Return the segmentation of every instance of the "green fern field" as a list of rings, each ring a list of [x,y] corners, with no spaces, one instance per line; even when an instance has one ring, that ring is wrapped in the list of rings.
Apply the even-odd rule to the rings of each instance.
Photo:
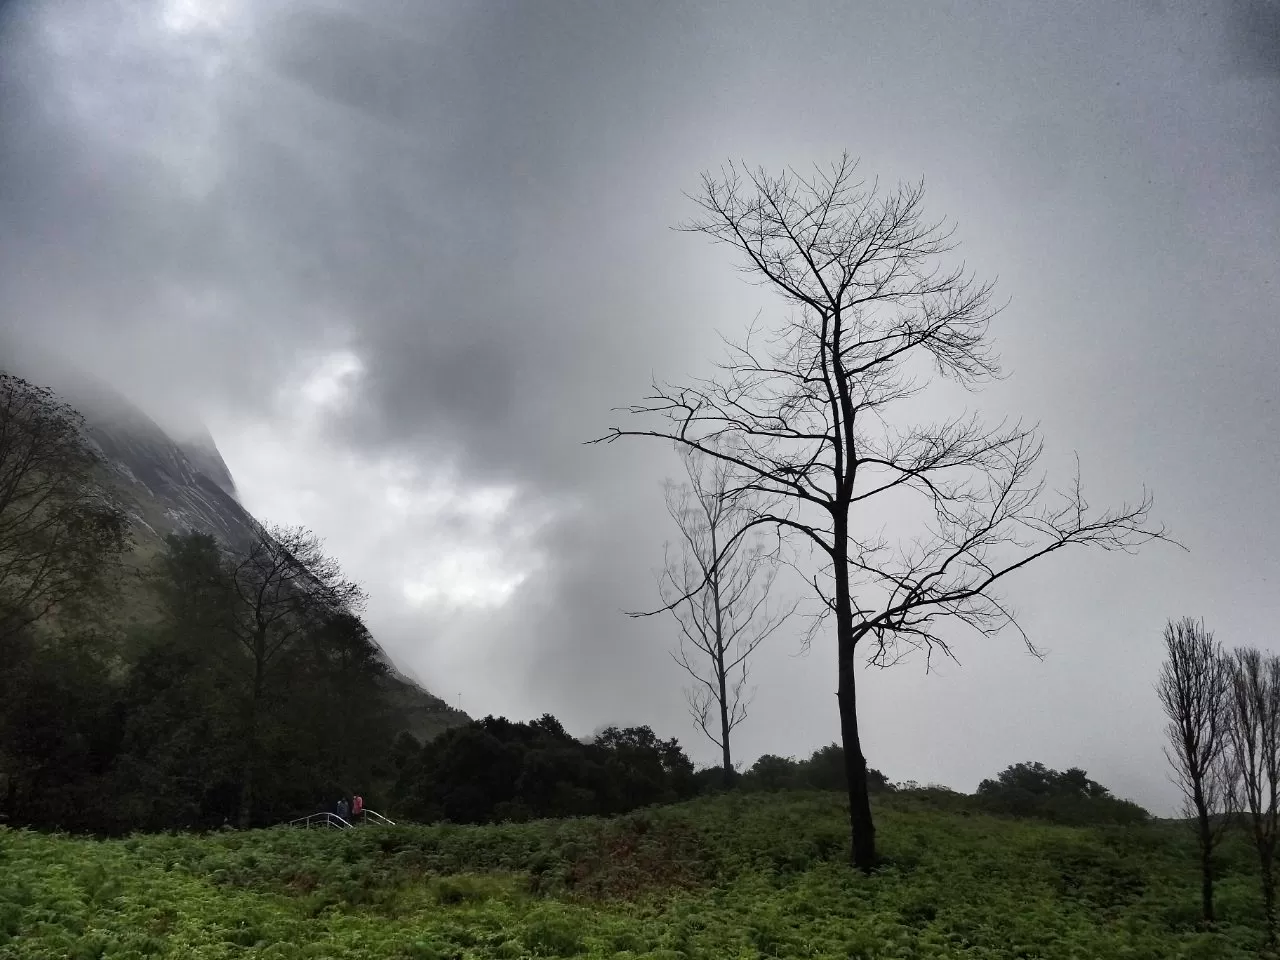
[[[1262,912],[1248,849],[1240,843],[1224,851],[1217,930],[1198,929],[1198,883],[1191,834],[1169,822],[1121,828],[1071,828],[981,816],[954,795],[924,791],[880,798],[876,815],[886,866],[869,878],[846,866],[845,808],[836,793],[733,794],[606,820],[587,819],[480,827],[436,826],[361,827],[345,832],[281,828],[210,835],[154,835],[107,841],[0,830],[0,957],[22,960],[117,958],[399,958],[423,960],[542,957],[712,958],[1115,958],[1224,960],[1258,956]]]

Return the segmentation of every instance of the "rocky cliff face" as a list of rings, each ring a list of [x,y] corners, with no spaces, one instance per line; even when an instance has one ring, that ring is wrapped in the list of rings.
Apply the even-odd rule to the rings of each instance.
[[[239,502],[231,474],[211,438],[198,445],[173,441],[157,424],[136,408],[118,408],[86,413],[90,437],[118,479],[141,534],[159,539],[172,533],[194,531],[211,534],[229,545],[240,545],[251,535],[253,520]]]

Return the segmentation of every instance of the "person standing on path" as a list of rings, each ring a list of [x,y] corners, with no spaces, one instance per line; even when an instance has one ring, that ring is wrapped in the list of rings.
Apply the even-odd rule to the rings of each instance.
[[[353,820],[360,818],[364,808],[362,796],[357,794],[353,798],[351,811]]]
[[[345,796],[338,801],[336,809],[337,814],[342,820],[347,820],[349,816],[349,807]]]

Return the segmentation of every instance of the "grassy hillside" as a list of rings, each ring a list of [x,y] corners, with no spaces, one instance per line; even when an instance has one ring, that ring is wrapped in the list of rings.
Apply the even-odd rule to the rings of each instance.
[[[1189,835],[1173,824],[1102,830],[1066,828],[968,815],[954,800],[923,795],[886,797],[878,803],[880,835],[891,865],[869,879],[844,866],[844,809],[834,793],[716,797],[609,821],[581,820],[486,827],[363,827],[347,832],[276,830],[207,836],[168,835],[104,842],[0,830],[0,956],[8,958],[186,957],[337,958],[643,957],[654,958],[799,957],[832,958],[1228,958],[1256,956],[1260,911],[1246,849],[1230,849],[1220,896],[1223,921],[1217,934],[1196,933],[1197,886]]]

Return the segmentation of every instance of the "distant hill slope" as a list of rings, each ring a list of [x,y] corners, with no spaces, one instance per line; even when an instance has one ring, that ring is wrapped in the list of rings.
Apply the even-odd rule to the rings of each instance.
[[[21,365],[11,362],[14,372],[54,389],[84,416],[89,436],[113,473],[133,522],[139,564],[158,553],[167,535],[193,531],[206,533],[235,548],[252,536],[253,518],[239,501],[233,477],[209,432],[186,442],[175,441],[147,414],[112,388],[44,359],[28,373]],[[406,729],[421,740],[470,721],[466,714],[453,708],[402,673],[382,647],[378,650],[392,673],[386,680],[390,701],[404,714]],[[0,354],[0,369],[6,365]]]

